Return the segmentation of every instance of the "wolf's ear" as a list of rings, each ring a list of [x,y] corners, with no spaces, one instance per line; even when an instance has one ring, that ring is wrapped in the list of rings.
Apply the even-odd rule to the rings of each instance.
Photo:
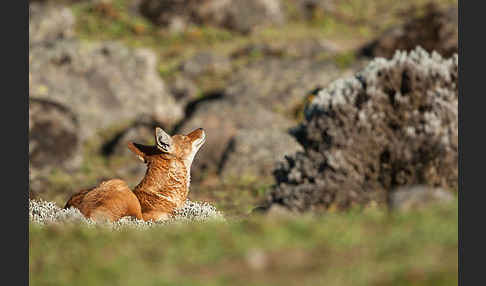
[[[155,132],[155,136],[156,144],[157,148],[164,152],[169,153],[171,153],[173,149],[173,141],[170,135],[165,132],[165,131],[158,127],[156,127]]]
[[[146,146],[139,144],[131,142],[128,143],[128,147],[142,162],[146,163],[147,161],[147,155],[144,149],[147,149],[148,146]]]

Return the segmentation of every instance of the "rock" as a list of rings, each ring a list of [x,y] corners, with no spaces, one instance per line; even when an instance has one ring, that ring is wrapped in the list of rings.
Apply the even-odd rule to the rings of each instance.
[[[441,188],[435,188],[424,185],[417,185],[415,186],[408,186],[400,187],[390,192],[389,199],[389,206],[391,210],[402,211],[406,211],[419,208],[424,207],[433,203],[446,203],[454,201],[454,195],[450,192],[448,192]]]
[[[110,160],[121,162],[117,164],[115,162],[110,166],[114,171],[114,176],[123,178],[127,182],[129,186],[134,186],[140,182],[143,178],[147,169],[146,165],[137,158],[127,147],[129,142],[134,142],[149,145],[154,145],[154,131],[157,124],[146,119],[138,119],[136,122],[126,129],[117,134],[110,140],[103,145],[102,150],[103,154]]]
[[[273,169],[275,168],[278,161],[286,155],[292,154],[298,151],[302,151],[302,147],[290,135],[279,129],[266,128],[260,129],[240,130],[233,138],[223,156],[223,160],[220,164],[221,168],[221,174],[223,178],[241,178],[243,175],[250,178],[267,177],[271,177]]]
[[[82,161],[80,146],[79,130],[80,128],[78,119],[74,113],[67,107],[56,102],[31,97],[29,100],[29,161],[30,169],[34,172],[33,176],[36,177],[37,173],[47,169],[54,167],[72,171],[79,167]]]
[[[294,4],[295,13],[294,11],[295,16],[299,18],[303,18],[306,20],[312,20],[320,16],[327,15],[325,14],[336,12],[337,8],[340,5],[339,0],[292,0],[290,3]]]
[[[186,25],[191,22],[191,15],[197,8],[197,2],[201,2],[201,5],[207,5],[207,1],[192,1],[170,0],[166,1],[151,0],[147,1],[142,1],[139,9],[142,14],[156,24],[162,26],[171,28],[179,32],[178,26],[185,28]]]
[[[231,77],[227,87],[220,96],[207,101],[203,100],[199,103],[189,108],[195,111],[188,114],[188,118],[180,127],[181,132],[189,132],[196,128],[204,127],[208,135],[206,144],[202,147],[193,164],[193,180],[197,180],[207,173],[217,173],[224,179],[246,176],[251,177],[255,176],[270,177],[275,162],[286,154],[301,150],[298,143],[288,134],[288,129],[295,124],[291,119],[284,117],[291,112],[294,107],[302,103],[305,99],[310,87],[314,88],[320,86],[345,73],[351,73],[351,70],[341,70],[331,61],[318,61],[314,63],[308,59],[282,59],[272,58],[253,63],[243,68]]]
[[[83,2],[89,2],[104,1],[108,1],[106,0],[29,0],[29,4],[36,3],[42,3],[44,4],[49,3],[68,4],[73,4]],[[110,1],[112,0],[107,0]]]
[[[196,101],[199,95],[199,90],[195,83],[190,79],[186,77],[182,76],[178,76],[173,80],[168,82],[168,87],[171,93],[174,97],[177,103],[183,106],[185,106],[191,102]]]
[[[75,114],[68,108],[58,103],[46,100],[29,97],[29,197],[36,198],[44,194],[53,187],[47,178],[50,176],[53,170],[62,171],[69,173],[77,172],[83,163],[83,155],[79,133],[79,123]]]
[[[50,42],[55,40],[72,38],[74,35],[74,30],[75,18],[74,16],[69,8],[51,4],[43,4],[36,2],[29,2],[29,48],[43,43]]]
[[[206,133],[206,141],[197,154],[193,162],[191,169],[191,180],[196,181],[200,180],[207,173],[217,173],[220,161],[227,145],[236,133],[236,127],[233,121],[227,119],[232,116],[231,112],[232,106],[227,102],[221,100],[221,95],[212,98],[208,98],[192,104],[190,109],[193,110],[187,116],[185,121],[178,128],[175,133],[181,133],[186,134],[197,128],[204,128]]]
[[[287,157],[273,172],[277,183],[268,196],[268,202],[281,204],[292,210],[302,211],[326,209],[332,205],[341,210],[355,204],[386,203],[387,191],[400,186],[423,184],[457,190],[458,178],[457,160],[458,156],[458,56],[444,60],[437,52],[430,55],[423,49],[418,48],[408,54],[404,52],[397,52],[391,61],[378,57],[356,76],[337,80],[318,93],[305,110],[305,120],[292,131],[295,137],[306,150]]]
[[[425,15],[411,20],[404,25],[399,27],[393,28],[362,48],[361,53],[366,56],[373,57],[383,57],[388,58],[392,57],[396,50],[405,50],[410,51],[419,45],[429,52],[435,51],[445,57],[449,57],[458,52],[458,10],[457,5],[447,10],[440,9],[433,1],[427,7]]]
[[[74,40],[53,41],[49,47],[41,46],[29,50],[30,61],[29,68],[31,76],[30,96],[57,102],[71,109],[78,119],[80,127],[78,134],[82,140],[91,137],[99,131],[112,126],[125,124],[141,116],[149,116],[161,125],[167,128],[183,117],[182,109],[168,92],[163,82],[157,73],[157,57],[152,51],[144,49],[132,50],[120,44],[111,42],[101,42],[87,43]]]
[[[227,73],[231,71],[231,65],[229,59],[223,56],[215,54],[214,52],[199,52],[194,55],[190,58],[182,63],[180,67],[181,71],[190,78],[193,78],[201,75],[214,74],[222,74]]]
[[[224,161],[230,157],[233,150],[230,145],[232,141],[236,143],[238,152],[243,152],[239,147],[248,146],[248,142],[252,139],[244,139],[241,137],[234,137],[244,130],[259,130],[260,134],[259,139],[263,133],[270,132],[268,133],[281,132],[283,137],[287,136],[286,131],[292,124],[292,122],[275,113],[268,111],[258,104],[254,102],[250,101],[242,103],[231,97],[224,97],[207,101],[203,101],[195,107],[194,113],[182,124],[177,132],[187,133],[197,128],[201,127],[205,129],[207,135],[206,142],[197,154],[191,169],[192,171],[192,180],[198,180],[208,173],[231,174],[232,172],[227,173],[223,170],[223,166],[229,167]],[[263,150],[252,150],[256,154],[270,152],[274,149]],[[246,165],[246,171],[254,173],[252,169],[259,167]],[[264,148],[274,148],[267,144]],[[253,149],[258,144],[251,144]],[[247,150],[246,154],[253,152]],[[265,165],[270,164],[266,160]],[[243,175],[247,172],[243,172],[239,175]],[[271,155],[264,157],[268,159]],[[286,142],[291,142],[292,138]],[[289,145],[289,149],[293,148]],[[233,138],[238,138],[237,141]]]
[[[301,104],[307,94],[313,89],[324,86],[331,81],[345,74],[352,74],[356,67],[345,70],[340,69],[337,65],[330,60],[313,61],[307,58],[297,59],[285,59],[269,58],[250,64],[233,75],[229,81],[228,86],[225,92],[229,97],[234,97],[236,101],[254,101],[264,106],[270,107],[272,111],[288,114],[297,106]]]
[[[154,144],[154,131],[157,124],[146,119],[137,119],[137,121],[130,126],[114,136],[114,138],[106,143],[103,147],[103,153],[108,156],[114,156],[118,157],[122,156],[134,156],[132,152],[126,147],[129,142],[134,142],[142,144],[150,145]]]
[[[245,1],[229,0],[191,0],[187,1],[175,0],[148,0],[141,3],[140,10],[142,14],[158,25],[169,28],[170,30],[179,32],[190,25],[210,25],[227,28],[233,30],[245,33],[250,32],[254,29],[259,26],[271,24],[279,24],[285,22],[285,16],[282,10],[281,3],[277,0],[249,0]]]
[[[222,26],[226,28],[244,33],[249,33],[258,27],[271,24],[283,24],[286,20],[279,0],[252,0],[242,1],[234,0],[232,1],[226,1],[229,3],[220,11],[225,14],[221,22]]]

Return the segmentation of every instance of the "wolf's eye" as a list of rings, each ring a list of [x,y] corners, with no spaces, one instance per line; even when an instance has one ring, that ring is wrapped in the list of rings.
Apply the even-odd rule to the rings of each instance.
[[[169,144],[162,142],[159,140],[159,146],[165,149],[167,149],[169,145]]]

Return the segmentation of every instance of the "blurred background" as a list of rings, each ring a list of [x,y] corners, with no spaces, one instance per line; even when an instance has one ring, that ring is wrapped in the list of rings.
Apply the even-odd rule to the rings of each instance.
[[[108,0],[29,0],[29,198],[53,201],[61,207],[71,195],[81,189],[91,187],[108,178],[122,178],[133,188],[145,174],[145,167],[126,147],[127,142],[154,144],[153,129],[158,125],[170,134],[185,133],[202,126],[207,132],[207,140],[194,160],[189,198],[195,201],[207,201],[223,212],[227,218],[243,219],[267,200],[269,191],[276,181],[274,169],[284,156],[303,150],[303,146],[288,131],[303,121],[305,106],[320,90],[336,79],[354,75],[376,57],[391,59],[397,49],[411,51],[418,45],[430,52],[435,51],[447,58],[458,52],[458,3],[453,0]],[[297,221],[262,226],[258,223],[238,225],[222,232],[217,241],[229,244],[230,256],[210,242],[211,236],[200,231],[189,244],[179,245],[187,255],[200,248],[192,244],[210,247],[192,261],[179,261],[179,266],[191,264],[199,278],[186,285],[227,284],[231,281],[239,285],[282,285],[302,285],[281,273],[295,273],[290,277],[313,277],[309,285],[323,285],[324,280],[333,285],[457,285],[457,206],[411,215],[420,225],[415,229],[413,220],[399,220],[389,231],[380,220],[382,213],[361,217],[353,213],[322,226],[331,232],[319,236],[319,222]],[[46,270],[60,261],[55,258],[49,262],[41,250],[34,250],[30,267],[32,277],[45,277],[37,283],[51,285],[77,277],[75,265],[63,277]],[[297,250],[334,237],[330,230],[356,221],[356,227],[344,244],[331,244],[331,249],[353,245],[342,253],[323,247],[307,251]],[[160,266],[149,253],[160,241],[133,233],[126,236],[145,245],[144,252],[132,249],[145,260]],[[117,269],[128,264],[110,265],[92,277],[118,281]],[[90,242],[89,235],[74,230],[50,246],[56,247],[75,237],[87,237],[83,243],[96,249],[96,242]],[[50,233],[37,229],[31,232],[31,247],[42,248]],[[222,273],[198,267],[212,259],[229,263]],[[270,235],[282,235],[281,241],[261,238],[264,245],[277,247],[269,253],[255,246],[263,235]],[[357,247],[361,235],[371,248],[385,245],[381,252],[370,254],[368,247]],[[172,285],[169,278],[180,273],[175,270],[150,285]],[[398,236],[392,243],[372,235],[382,232]],[[394,264],[395,254],[408,251],[405,264]],[[425,267],[413,268],[414,255],[422,255]],[[191,236],[203,227],[180,230],[181,235]],[[114,234],[104,234],[99,243],[113,243]],[[168,246],[179,238],[163,233]],[[354,269],[358,272],[350,284],[345,279]],[[342,270],[330,271],[333,264],[325,259],[333,259]],[[129,239],[113,249],[125,249]],[[367,264],[345,264],[356,259]],[[256,275],[245,278],[238,270]],[[232,234],[241,235],[241,239],[231,240]]]

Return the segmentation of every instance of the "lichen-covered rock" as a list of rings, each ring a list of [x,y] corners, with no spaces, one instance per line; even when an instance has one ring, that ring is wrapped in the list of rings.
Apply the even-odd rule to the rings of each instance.
[[[153,222],[147,222],[129,217],[125,217],[112,223],[104,222],[96,222],[90,219],[85,218],[79,210],[75,208],[63,209],[58,207],[55,203],[42,200],[33,200],[29,199],[29,222],[45,225],[50,224],[63,224],[68,223],[85,224],[89,226],[99,225],[108,227],[114,230],[119,230],[128,227],[140,229],[146,229],[157,226],[162,226],[170,223],[187,222],[202,222],[215,221],[224,222],[225,220],[223,213],[219,211],[213,206],[206,202],[196,202],[186,201],[186,204],[181,208],[176,210],[174,217],[167,221]]]
[[[396,27],[389,30],[375,40],[363,47],[362,54],[372,57],[384,57],[388,58],[392,57],[396,50],[403,50],[410,51],[419,45],[429,52],[435,51],[445,57],[449,57],[458,52],[458,10],[457,5],[446,10],[440,8],[432,2],[426,7],[425,15],[410,20],[402,26]]]
[[[234,0],[191,0],[187,1],[175,0],[148,0],[142,2],[140,6],[141,13],[158,25],[164,26],[174,31],[182,31],[189,25],[212,25],[226,28],[241,32],[251,32],[255,27],[270,24],[279,24],[285,22],[285,17],[279,0],[248,0],[244,1]]]
[[[30,96],[53,101],[66,106],[76,114],[80,126],[79,135],[82,140],[94,135],[98,131],[119,124],[129,122],[143,115],[149,116],[162,125],[167,127],[172,125],[183,117],[182,108],[177,104],[172,96],[168,93],[164,84],[157,73],[157,57],[152,51],[145,49],[132,50],[118,43],[108,42],[101,42],[87,43],[75,40],[63,40],[52,42],[49,47],[41,46],[29,50],[30,61],[29,68],[31,76]]]
[[[305,110],[305,121],[292,132],[306,150],[287,157],[274,172],[277,183],[270,193],[267,202],[283,205],[290,209],[301,211],[326,209],[332,205],[342,209],[355,204],[366,204],[374,201],[379,204],[386,203],[387,192],[399,186],[421,184],[457,190],[458,178],[457,162],[458,158],[458,56],[446,59],[435,53],[429,54],[420,47],[408,54],[404,52],[397,52],[391,61],[378,57],[354,77],[337,80],[319,92]]]
[[[43,43],[54,41],[54,40],[72,38],[74,35],[74,30],[75,18],[70,9],[69,8],[51,4],[42,4],[38,2],[29,3],[29,46],[31,47]]]

